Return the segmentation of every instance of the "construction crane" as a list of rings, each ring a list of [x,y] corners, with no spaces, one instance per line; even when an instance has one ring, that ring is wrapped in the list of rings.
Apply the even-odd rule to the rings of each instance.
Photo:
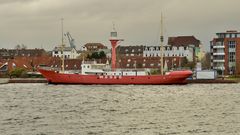
[[[68,32],[64,35],[67,37],[70,44],[71,49],[72,48],[76,48],[75,44],[75,40],[74,40],[69,32]]]

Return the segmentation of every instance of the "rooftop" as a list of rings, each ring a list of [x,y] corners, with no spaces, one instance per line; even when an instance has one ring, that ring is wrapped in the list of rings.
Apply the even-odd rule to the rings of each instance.
[[[180,36],[176,37],[169,37],[168,40],[168,45],[175,46],[185,46],[192,45],[199,46],[200,44],[200,40],[196,39],[194,36]]]
[[[225,32],[220,32],[215,34],[240,34],[240,32],[239,32],[236,30],[228,30]]]

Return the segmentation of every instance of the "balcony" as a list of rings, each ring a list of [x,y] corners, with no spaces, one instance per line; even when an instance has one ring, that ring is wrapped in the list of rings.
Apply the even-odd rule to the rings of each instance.
[[[225,55],[225,53],[223,52],[217,52],[212,54],[215,56],[221,55]]]
[[[225,67],[221,66],[217,67],[213,67],[213,69],[218,70],[225,70]]]
[[[212,47],[215,49],[221,48],[225,48],[225,46],[223,45],[216,45]]]
[[[217,59],[213,60],[213,62],[217,63],[221,63],[226,61],[224,59],[220,60],[215,60]]]

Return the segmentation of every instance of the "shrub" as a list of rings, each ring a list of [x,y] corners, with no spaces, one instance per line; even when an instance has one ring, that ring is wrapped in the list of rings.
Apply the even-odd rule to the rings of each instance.
[[[16,78],[22,77],[26,77],[27,75],[27,73],[25,69],[21,68],[16,68],[10,72],[10,77],[18,77]]]

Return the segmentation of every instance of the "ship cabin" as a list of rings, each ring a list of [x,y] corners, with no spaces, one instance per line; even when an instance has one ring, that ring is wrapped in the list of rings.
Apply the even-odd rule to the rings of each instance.
[[[133,69],[127,69],[121,70],[123,69],[117,69],[114,71],[113,71],[108,63],[108,62],[105,64],[99,64],[94,61],[93,62],[91,61],[83,61],[81,66],[82,68],[81,74],[86,75],[90,75],[107,76],[135,76],[148,75],[149,73],[143,70]]]

